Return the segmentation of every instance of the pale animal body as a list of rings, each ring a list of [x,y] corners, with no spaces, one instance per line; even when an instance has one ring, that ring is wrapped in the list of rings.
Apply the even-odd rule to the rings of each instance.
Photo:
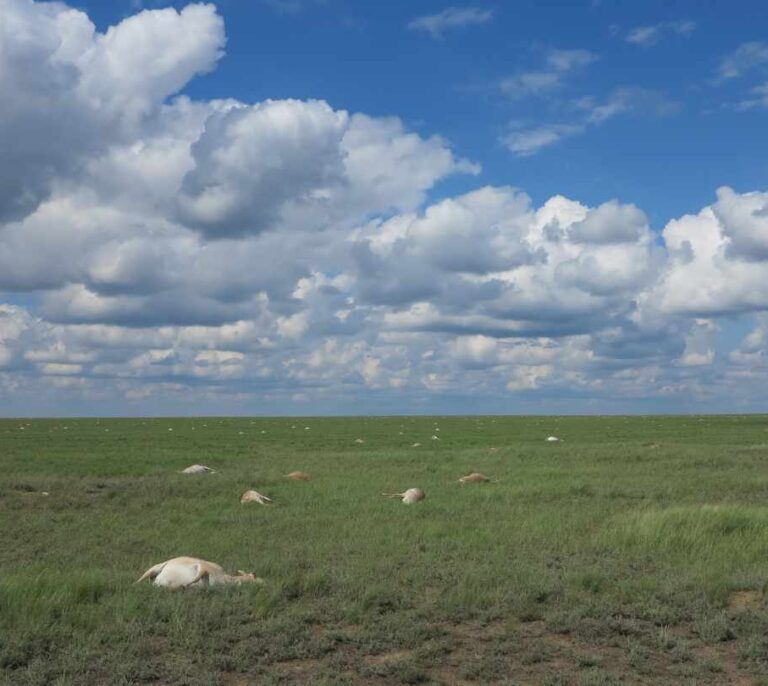
[[[470,483],[482,483],[491,481],[488,477],[481,473],[472,473],[458,479],[459,483],[463,484]]]
[[[548,442],[558,442],[561,440],[557,437],[553,436],[549,436],[546,440]]]
[[[410,488],[401,493],[383,493],[382,495],[386,497],[399,497],[404,504],[412,504],[425,499],[426,495],[422,489],[418,488]]]
[[[194,464],[182,470],[182,474],[193,474],[212,473],[216,473],[213,469],[204,465],[198,464]]]
[[[153,566],[149,569],[138,579],[137,583],[149,578],[157,586],[172,588],[200,587],[211,585],[234,584],[257,582],[263,582],[252,573],[247,573],[240,571],[235,575],[228,575],[220,565],[203,559],[183,556],[171,559]]]
[[[294,480],[298,480],[307,481],[311,479],[310,475],[308,473],[301,471],[294,471],[285,475],[285,477]]]
[[[256,502],[262,505],[267,505],[272,503],[272,500],[268,497],[254,490],[248,490],[241,496],[240,503]]]

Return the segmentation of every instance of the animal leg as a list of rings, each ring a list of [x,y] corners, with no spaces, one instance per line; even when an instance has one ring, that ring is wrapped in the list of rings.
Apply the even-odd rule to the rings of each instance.
[[[146,571],[135,583],[138,583],[148,578],[151,580],[153,579],[160,573],[167,563],[167,561],[155,565]]]
[[[204,584],[208,584],[209,570],[198,564],[197,566],[197,571],[194,579],[184,586],[184,588],[190,587],[200,581]]]

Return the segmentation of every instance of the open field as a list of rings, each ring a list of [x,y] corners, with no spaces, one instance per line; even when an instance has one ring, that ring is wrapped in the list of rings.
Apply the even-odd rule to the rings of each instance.
[[[492,683],[596,686],[614,684],[768,684],[768,610],[764,593],[768,574],[768,418],[761,416],[718,417],[554,418],[505,417],[284,419],[0,420],[0,682],[15,684],[305,684]],[[267,585],[175,592],[132,583],[150,565],[178,555],[194,555],[264,576]],[[381,497],[380,492],[423,487],[428,499],[412,507]],[[240,494],[252,487],[274,498],[276,506],[239,505]],[[217,475],[186,476],[176,472],[197,461],[215,467]],[[499,481],[460,487],[454,480],[473,470]],[[309,472],[314,480],[294,483],[281,476],[295,469]],[[550,433],[563,438],[562,443],[545,443]]]

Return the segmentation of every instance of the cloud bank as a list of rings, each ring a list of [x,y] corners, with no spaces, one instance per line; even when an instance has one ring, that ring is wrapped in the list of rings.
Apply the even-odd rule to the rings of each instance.
[[[460,195],[436,197],[435,186],[452,175],[477,176],[480,166],[463,158],[441,137],[416,135],[399,120],[340,110],[321,100],[195,101],[179,93],[194,76],[214,69],[226,46],[223,22],[211,4],[141,12],[100,34],[85,13],[62,4],[1,0],[0,85],[6,106],[0,109],[0,174],[0,398],[0,411],[85,412],[253,411],[420,410],[461,399],[464,412],[474,407],[590,410],[616,407],[617,398],[661,404],[760,400],[768,371],[768,194],[720,188],[709,207],[654,228],[641,208],[610,197],[594,208],[556,194],[538,207],[516,187],[482,185]],[[607,103],[585,103],[583,127],[613,114],[600,106],[634,107],[639,94],[617,94]],[[751,329],[728,350],[717,347],[723,318],[751,320]],[[589,57],[577,52],[552,54],[548,62],[556,77]],[[521,151],[569,131],[555,129],[534,142],[516,141]]]

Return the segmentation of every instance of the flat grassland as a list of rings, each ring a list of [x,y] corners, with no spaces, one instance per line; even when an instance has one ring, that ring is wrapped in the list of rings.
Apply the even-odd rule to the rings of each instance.
[[[520,684],[768,684],[768,609],[764,592],[768,575],[768,418],[761,416],[713,417],[473,417],[0,420],[0,683],[21,684]],[[266,585],[173,591],[132,583],[150,565],[178,555],[198,556],[265,577]],[[426,490],[427,500],[410,507],[379,495],[416,486]],[[275,506],[240,505],[239,496],[252,487],[275,499]],[[476,470],[498,481],[460,486],[455,480]],[[193,463],[209,464],[217,474],[184,476],[177,471]],[[311,473],[311,482],[294,482],[282,476],[295,469]],[[559,444],[544,442],[551,433],[563,439]]]

